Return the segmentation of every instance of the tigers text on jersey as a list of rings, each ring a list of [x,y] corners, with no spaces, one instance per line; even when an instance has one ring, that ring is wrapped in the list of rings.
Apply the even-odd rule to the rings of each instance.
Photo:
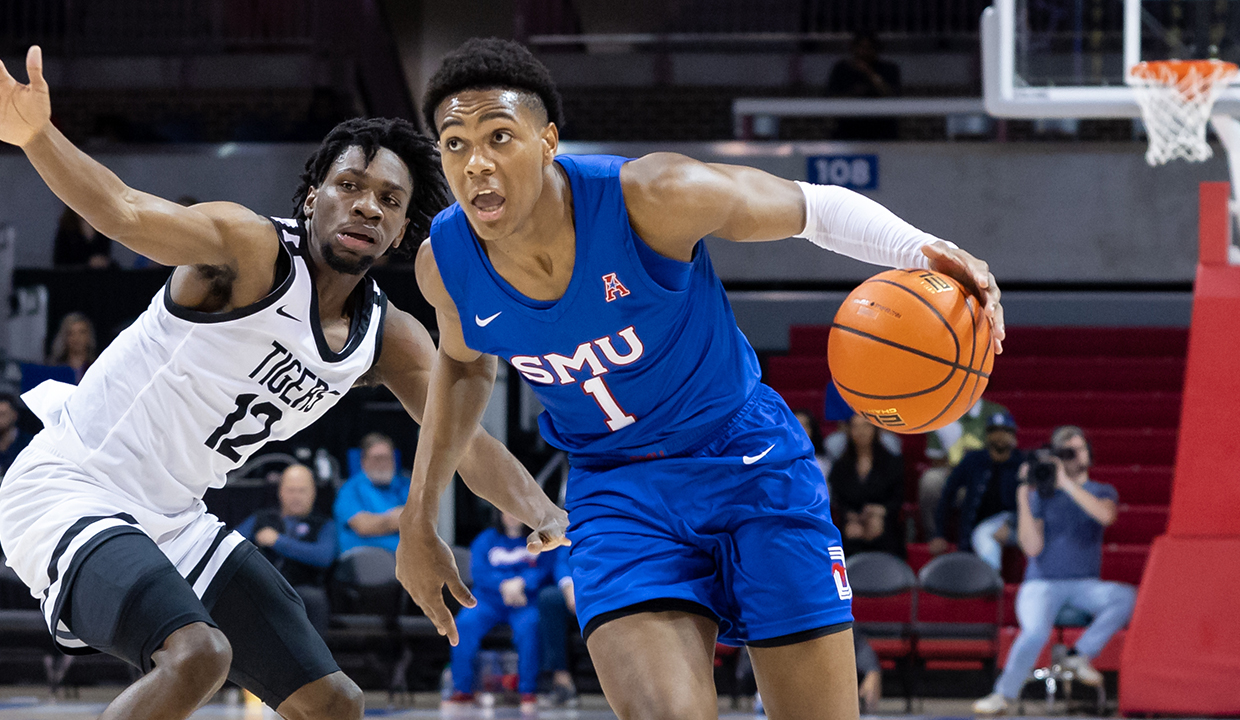
[[[704,243],[699,243],[689,264],[655,254],[630,226],[619,175],[626,158],[607,156],[559,156],[556,161],[570,179],[574,212],[576,251],[572,279],[560,300],[540,303],[521,294],[495,271],[458,203],[439,214],[432,225],[431,242],[438,269],[458,311],[466,344],[475,350],[505,358],[531,386],[546,409],[539,420],[547,442],[572,453],[575,461],[620,461],[677,454],[686,451],[734,415],[757,388],[760,374],[756,356],[737,326],[721,283],[715,274]]]
[[[107,347],[63,404],[37,410],[47,426],[37,444],[81,467],[86,474],[155,511],[173,514],[193,506],[209,487],[222,487],[227,472],[237,468],[268,440],[285,440],[320,418],[378,358],[387,299],[371,279],[364,279],[346,347],[335,353],[328,345],[320,328],[317,296],[305,256],[308,233],[297,221],[273,219],[289,271],[274,291],[253,305],[226,313],[199,313],[174,304],[171,297],[171,282],[155,297],[146,311]]]

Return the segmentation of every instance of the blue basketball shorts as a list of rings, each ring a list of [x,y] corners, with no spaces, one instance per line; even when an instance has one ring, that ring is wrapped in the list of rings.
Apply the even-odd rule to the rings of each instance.
[[[785,645],[850,627],[852,615],[840,533],[831,521],[828,490],[809,439],[778,393],[761,385],[744,407],[698,449],[685,455],[604,467],[576,463],[570,472],[567,495],[572,570],[579,623],[586,637],[608,620],[642,611],[682,610],[712,617],[719,623],[719,642],[734,645]]]

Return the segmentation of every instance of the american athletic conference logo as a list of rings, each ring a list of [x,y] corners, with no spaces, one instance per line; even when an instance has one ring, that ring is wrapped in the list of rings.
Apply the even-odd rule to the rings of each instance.
[[[841,546],[833,546],[829,548],[829,556],[832,561],[832,575],[836,585],[839,595],[842,600],[850,600],[853,595],[847,576],[844,552]]]
[[[630,296],[630,292],[619,280],[616,273],[608,273],[602,277],[606,295],[606,302],[611,302],[620,297]]]

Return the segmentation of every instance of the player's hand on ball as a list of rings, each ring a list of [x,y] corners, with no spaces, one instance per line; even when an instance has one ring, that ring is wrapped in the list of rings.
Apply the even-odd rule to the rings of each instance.
[[[569,521],[567,513],[559,507],[553,507],[527,538],[527,551],[536,554],[542,552],[549,551],[561,546],[567,546],[571,544],[566,534]]]
[[[40,46],[30,46],[26,60],[30,84],[22,84],[10,75],[4,65],[0,62],[0,141],[23,147],[50,122],[50,98],[48,86],[42,74],[42,56]]]
[[[1002,352],[1002,341],[1005,337],[1003,309],[1000,303],[1001,292],[994,276],[990,271],[987,263],[958,248],[952,248],[943,243],[935,243],[922,248],[923,254],[929,259],[930,269],[948,275],[959,282],[983,303],[985,313],[991,319],[994,350],[997,355]]]
[[[446,585],[451,593],[462,606],[471,607],[476,606],[476,600],[461,579],[451,548],[440,539],[431,526],[415,532],[402,531],[397,550],[396,578],[428,618],[433,622],[439,634],[445,635],[453,646],[458,644],[459,638],[454,619],[443,600],[442,589]]]

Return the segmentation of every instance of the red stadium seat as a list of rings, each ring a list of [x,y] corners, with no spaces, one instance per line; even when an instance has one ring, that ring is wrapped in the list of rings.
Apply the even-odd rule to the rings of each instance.
[[[1109,543],[1142,544],[1147,545],[1156,537],[1165,532],[1168,518],[1168,508],[1164,506],[1154,506],[1132,505],[1121,503],[1118,507],[1117,520],[1104,532],[1104,540]]]
[[[1141,582],[1143,571],[1149,555],[1149,545],[1140,545],[1111,543],[1104,546],[1102,555],[1101,578],[1110,581],[1127,583],[1136,586]]]
[[[765,382],[775,389],[802,390],[823,390],[830,380],[830,372],[825,354],[820,357],[791,355],[769,357]]]
[[[830,325],[792,325],[789,332],[789,355],[807,355],[825,358],[827,353],[828,338],[830,330]]]
[[[1089,472],[1091,479],[1114,486],[1119,494],[1120,502],[1132,504],[1169,505],[1173,475],[1173,466],[1144,466],[1140,465],[1112,466],[1093,466]]]
[[[1008,357],[1006,352],[997,359],[986,392],[1033,391],[1076,391],[1181,392],[1185,373],[1185,357]]]
[[[825,422],[824,417],[825,389],[811,390],[791,390],[775,388],[793,411],[802,410],[809,412],[820,424]]]
[[[1030,356],[1073,356],[1152,357],[1159,356],[1186,357],[1188,328],[1079,327],[1009,327],[1006,333],[1003,358]]]
[[[916,573],[921,571],[920,570],[935,557],[930,554],[927,543],[910,543],[906,545],[906,551],[907,561],[912,570]],[[955,552],[957,548],[954,543],[949,543],[949,552]]]
[[[975,667],[991,667],[998,651],[998,629],[1002,623],[1003,584],[997,573],[973,553],[953,552],[935,558],[920,570],[916,613],[917,657],[929,668],[947,661],[955,667],[959,661],[965,661]]]
[[[986,398],[1007,407],[1019,425],[1031,427],[1052,427],[1063,424],[1072,424],[1087,428],[1174,428],[1178,425],[1181,399],[1180,393],[1057,392],[987,392]]]
[[[1084,429],[1089,439],[1093,452],[1094,465],[1138,465],[1171,466],[1175,461],[1177,431],[1173,428],[1152,429],[1148,428],[1096,428],[1085,424]],[[1039,427],[1023,426],[1018,433],[1018,445],[1023,448],[1033,448],[1043,446],[1049,442],[1052,426]],[[1016,416],[1017,424],[1022,423],[1021,417]]]

